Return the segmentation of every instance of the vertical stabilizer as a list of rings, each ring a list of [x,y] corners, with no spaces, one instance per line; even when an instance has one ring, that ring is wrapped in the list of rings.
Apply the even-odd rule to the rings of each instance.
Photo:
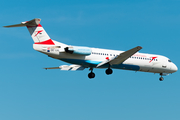
[[[21,27],[25,26],[27,27],[34,42],[34,44],[38,44],[49,45],[55,45],[54,43],[44,29],[41,25],[40,23],[41,19],[36,18],[32,20],[31,21],[23,22],[20,24],[13,25],[7,26],[3,26],[6,27]]]

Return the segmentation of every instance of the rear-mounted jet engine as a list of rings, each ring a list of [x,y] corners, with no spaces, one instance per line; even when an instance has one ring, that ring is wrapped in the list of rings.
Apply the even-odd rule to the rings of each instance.
[[[90,55],[92,50],[90,50],[92,49],[87,47],[83,47],[69,46],[71,47],[66,47],[65,50],[67,53],[81,55],[86,55],[84,56],[89,55]]]

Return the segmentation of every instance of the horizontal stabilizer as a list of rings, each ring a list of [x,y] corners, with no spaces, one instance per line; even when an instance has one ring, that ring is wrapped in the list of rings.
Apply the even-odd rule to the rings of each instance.
[[[47,68],[43,68],[47,70],[48,69],[61,69],[58,67],[51,67]]]
[[[47,70],[48,69],[57,69],[66,70],[71,71],[69,70],[73,71],[80,70],[84,70],[85,68],[85,67],[78,65],[69,65],[71,66],[65,65],[61,65],[63,66],[55,67],[45,68],[43,68]]]
[[[39,24],[41,20],[42,19],[35,18],[35,19],[25,22],[20,23],[22,24],[16,24],[7,26],[3,26],[8,28],[11,27],[17,27],[30,26],[35,26],[39,25]]]

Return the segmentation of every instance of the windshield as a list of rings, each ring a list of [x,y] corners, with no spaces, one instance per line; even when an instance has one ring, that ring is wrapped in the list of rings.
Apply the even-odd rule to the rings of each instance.
[[[173,62],[170,60],[168,60],[168,62]]]

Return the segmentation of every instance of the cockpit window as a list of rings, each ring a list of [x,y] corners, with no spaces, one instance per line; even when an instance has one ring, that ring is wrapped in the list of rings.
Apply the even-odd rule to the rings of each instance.
[[[168,62],[173,62],[170,60],[168,60]]]

